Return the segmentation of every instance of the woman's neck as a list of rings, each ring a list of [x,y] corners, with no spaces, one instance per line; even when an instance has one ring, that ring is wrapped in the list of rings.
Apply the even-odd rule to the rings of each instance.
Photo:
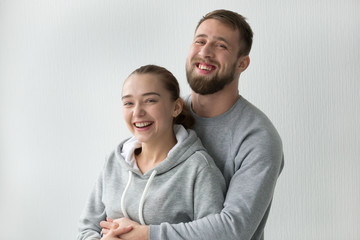
[[[174,136],[172,137],[166,141],[157,142],[153,143],[142,143],[142,145],[141,150],[138,150],[138,153],[135,152],[135,156],[138,167],[141,172],[144,173],[153,168],[161,162],[166,158],[170,150],[174,147],[177,142],[176,137]]]

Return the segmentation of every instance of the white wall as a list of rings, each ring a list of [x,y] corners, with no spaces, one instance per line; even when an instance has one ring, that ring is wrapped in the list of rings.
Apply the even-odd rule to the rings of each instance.
[[[282,136],[286,160],[285,168],[278,182],[271,213],[266,229],[266,240],[360,239],[359,223],[360,219],[360,120],[360,32],[359,1],[309,1],[276,0],[264,1],[230,1],[200,0],[196,1],[84,0],[0,0],[0,219],[1,239],[75,239],[79,214],[106,156],[118,141],[129,135],[122,120],[120,98],[122,81],[133,70],[143,64],[154,63],[167,67],[179,79],[184,95],[190,92],[185,79],[184,68],[185,60],[195,26],[201,16],[213,9],[224,8],[236,11],[247,17],[255,33],[250,67],[241,77],[241,94],[258,106],[270,117]]]

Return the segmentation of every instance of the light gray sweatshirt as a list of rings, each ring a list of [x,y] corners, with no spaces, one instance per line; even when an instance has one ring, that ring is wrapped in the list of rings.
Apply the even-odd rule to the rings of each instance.
[[[87,202],[79,223],[79,232],[78,239],[100,239],[101,228],[99,223],[107,217],[114,219],[126,216],[137,222],[145,224],[159,224],[163,222],[175,223],[186,222],[212,214],[220,212],[223,207],[225,184],[224,178],[212,159],[205,150],[200,140],[193,130],[185,130],[181,125],[175,125],[174,128],[178,142],[169,153],[166,159],[160,163],[154,168],[143,174],[138,170],[132,154],[136,144],[133,139],[124,140],[111,154],[106,161],[102,171]]]
[[[206,148],[225,177],[228,189],[223,209],[220,213],[187,223],[175,224],[164,223],[160,225],[150,225],[150,240],[168,239],[175,240],[179,239],[230,240],[257,240],[264,239],[264,228],[269,212],[277,179],[283,167],[284,162],[283,157],[282,143],[279,135],[271,122],[263,113],[241,96],[231,109],[219,116],[212,118],[203,118],[198,116],[193,112],[196,122],[194,128]],[[191,107],[191,99],[189,96],[185,102]]]

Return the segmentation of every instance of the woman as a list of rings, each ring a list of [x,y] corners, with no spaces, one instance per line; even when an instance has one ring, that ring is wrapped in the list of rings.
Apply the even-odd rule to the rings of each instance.
[[[220,212],[224,200],[225,184],[223,177],[211,158],[205,150],[195,132],[189,129],[194,122],[179,96],[179,86],[175,77],[164,68],[153,65],[147,65],[136,70],[125,80],[122,91],[123,113],[127,126],[134,136],[119,144],[106,161],[102,171],[90,196],[80,219],[79,235],[77,239],[101,239],[101,228],[99,224],[107,218],[114,219],[125,217],[142,224],[159,224],[163,222],[175,223],[186,222],[203,217],[207,215]]]

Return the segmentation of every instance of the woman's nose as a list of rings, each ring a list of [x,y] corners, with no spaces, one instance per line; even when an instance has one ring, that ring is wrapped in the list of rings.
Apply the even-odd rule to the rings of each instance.
[[[145,111],[141,105],[142,104],[137,104],[134,108],[133,115],[136,116],[143,116],[145,113]]]

